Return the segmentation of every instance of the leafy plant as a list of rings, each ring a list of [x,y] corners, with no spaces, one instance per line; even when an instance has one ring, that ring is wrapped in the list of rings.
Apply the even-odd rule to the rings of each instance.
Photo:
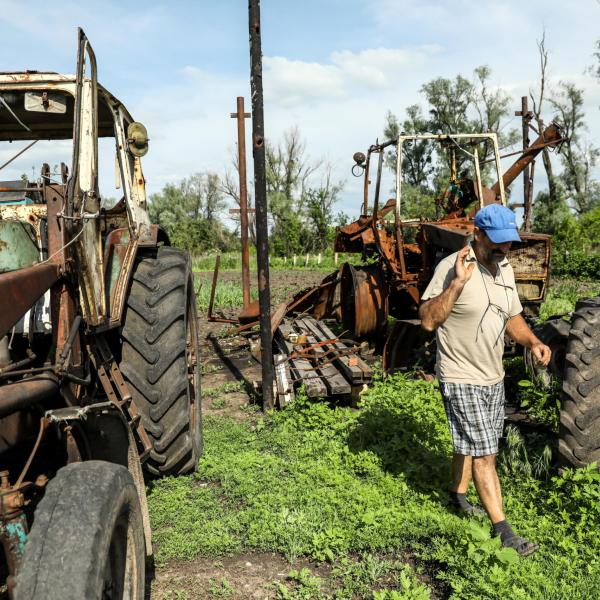
[[[407,551],[426,568],[428,578],[446,587],[443,594],[467,600],[486,598],[541,598],[566,599],[594,597],[600,586],[600,534],[596,525],[600,519],[600,476],[593,468],[554,474],[547,464],[539,473],[534,465],[547,440],[525,437],[511,444],[516,455],[498,459],[506,514],[516,532],[540,543],[540,551],[523,561],[500,547],[498,539],[491,539],[488,523],[476,525],[449,512],[446,501],[452,446],[440,393],[436,384],[396,375],[375,383],[362,397],[360,410],[329,405],[302,398],[284,410],[264,416],[254,415],[242,424],[226,417],[205,416],[205,451],[197,476],[165,479],[151,482],[149,501],[157,561],[188,560],[198,556],[219,557],[226,554],[257,551],[279,553],[291,561],[303,556],[323,561],[331,573],[316,582],[312,573],[297,576],[276,588],[280,598],[372,598],[376,592],[386,597],[426,597],[411,576],[400,559]]]

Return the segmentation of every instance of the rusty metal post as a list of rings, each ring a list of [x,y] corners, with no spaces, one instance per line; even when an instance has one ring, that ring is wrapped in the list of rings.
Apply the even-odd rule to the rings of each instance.
[[[231,118],[237,118],[238,144],[238,161],[239,181],[240,203],[240,229],[242,252],[242,272],[243,304],[244,308],[248,307],[250,303],[249,247],[248,242],[248,213],[247,190],[246,159],[245,134],[245,119],[252,115],[244,112],[244,97],[237,97],[237,112],[230,114]]]
[[[212,320],[215,295],[218,276],[220,265],[220,255],[217,255],[214,268],[213,275],[211,290],[207,317],[209,321]]]
[[[530,175],[530,167],[528,164],[524,167],[523,174],[523,188],[524,224],[524,230],[528,232],[531,228],[531,217],[530,186],[531,182]],[[528,96],[522,96],[521,101],[521,111],[516,111],[515,116],[521,116],[522,124],[523,152],[525,152],[529,146],[529,123],[531,119],[531,116],[528,110]]]
[[[257,247],[258,279],[260,316],[263,410],[273,409],[273,388],[274,372],[272,350],[272,338],[270,312],[269,263],[266,183],[264,127],[261,42],[260,19],[260,0],[249,0],[249,23],[251,78],[253,146]]]

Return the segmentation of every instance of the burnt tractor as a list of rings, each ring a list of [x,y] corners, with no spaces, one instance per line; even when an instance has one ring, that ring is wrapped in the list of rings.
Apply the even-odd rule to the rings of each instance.
[[[386,372],[421,369],[431,371],[435,357],[435,338],[421,328],[418,313],[421,297],[439,261],[468,244],[472,238],[475,212],[482,206],[496,202],[506,205],[506,190],[543,149],[559,146],[562,140],[559,127],[552,123],[541,132],[537,140],[520,154],[512,166],[503,175],[496,134],[406,135],[371,146],[366,154],[359,152],[354,155],[353,174],[364,177],[364,195],[359,219],[337,230],[335,252],[356,253],[362,256],[361,264],[344,263],[338,271],[326,277],[320,286],[297,296],[302,301],[294,307],[301,312],[310,312],[317,317],[336,317],[356,340],[372,340],[383,356],[383,367]],[[597,341],[600,324],[600,298],[579,301],[570,322],[557,315],[537,327],[536,321],[549,284],[551,239],[549,235],[520,231],[521,242],[513,243],[509,256],[525,315],[539,337],[554,351],[549,373],[564,379],[564,400],[561,411],[560,459],[568,465],[581,466],[600,459],[600,355]],[[436,218],[407,218],[403,216],[403,150],[406,144],[435,143],[440,154],[447,157],[449,179],[445,188],[435,199]],[[382,205],[380,198],[384,157],[390,150],[396,167],[395,196]],[[372,209],[369,204],[370,166],[377,155],[378,160]],[[546,377],[526,350],[525,363],[541,378]],[[525,350],[507,344],[507,352],[514,354]],[[488,187],[483,181],[495,177],[496,183]],[[491,165],[492,173],[481,173]],[[482,160],[489,153],[492,159]]]
[[[170,246],[167,234],[149,221],[141,158],[149,149],[146,130],[111,93],[98,84],[95,54],[83,31],[79,30],[76,76],[45,72],[0,73],[0,139],[5,153],[11,143],[19,146],[0,167],[11,165],[32,146],[42,141],[53,155],[40,155],[41,175],[33,182],[25,175],[0,183],[0,542],[1,595],[19,599],[143,599],[145,583],[145,562],[152,550],[143,472],[155,476],[194,472],[202,451],[200,392],[196,307],[189,256]],[[112,138],[116,185],[123,197],[108,207],[99,191],[98,138]],[[71,165],[49,168],[60,152],[71,153]]]

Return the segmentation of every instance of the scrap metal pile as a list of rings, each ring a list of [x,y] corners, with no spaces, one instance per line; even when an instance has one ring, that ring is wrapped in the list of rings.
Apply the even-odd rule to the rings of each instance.
[[[292,300],[277,307],[271,318],[276,386],[281,405],[289,400],[294,389],[303,383],[310,396],[332,396],[348,393],[371,380],[371,372],[358,353],[366,347],[382,356],[383,369],[387,372],[398,370],[431,370],[435,357],[435,340],[421,328],[418,312],[421,297],[441,259],[465,246],[472,239],[474,215],[480,207],[492,203],[507,204],[506,190],[520,174],[524,174],[524,203],[511,206],[524,208],[524,229],[521,233],[521,242],[514,243],[509,256],[526,317],[535,318],[546,293],[549,278],[550,236],[530,232],[532,205],[532,171],[536,155],[563,142],[559,128],[554,122],[540,132],[531,146],[527,137],[532,116],[523,104],[523,150],[506,156],[518,155],[516,161],[503,174],[497,137],[494,133],[406,135],[370,146],[366,154],[355,153],[353,173],[364,178],[364,191],[360,218],[338,229],[334,251],[359,254],[361,258],[356,264],[347,262],[316,286],[298,293]],[[406,218],[403,212],[403,157],[412,144],[432,143],[442,163],[446,162],[449,173],[448,185],[435,200],[436,219]],[[396,195],[384,204],[380,202],[383,161],[390,149],[396,160]],[[237,333],[258,324],[260,313],[257,303],[250,303],[244,276],[244,309],[237,319],[228,322],[240,322]],[[378,155],[373,204],[369,207],[370,166],[373,158]],[[328,318],[337,321],[345,331],[344,340],[338,339],[324,323]],[[488,188],[484,183],[487,177],[496,177],[496,183]],[[248,252],[244,249],[243,272],[248,270]],[[212,319],[212,300],[208,318]],[[217,271],[213,283],[213,299]]]

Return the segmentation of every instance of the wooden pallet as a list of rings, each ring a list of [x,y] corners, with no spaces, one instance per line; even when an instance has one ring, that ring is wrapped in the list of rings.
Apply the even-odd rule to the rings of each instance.
[[[279,377],[277,383],[278,397],[288,395],[283,403],[289,402],[289,390],[285,390],[285,382],[291,382],[294,388],[304,385],[307,395],[312,398],[323,397],[337,397],[352,394],[360,390],[372,380],[372,372],[369,366],[344,343],[338,339],[324,323],[307,316],[292,318],[284,318],[274,333],[275,346],[279,352],[275,356],[275,365],[281,375],[281,393]]]

